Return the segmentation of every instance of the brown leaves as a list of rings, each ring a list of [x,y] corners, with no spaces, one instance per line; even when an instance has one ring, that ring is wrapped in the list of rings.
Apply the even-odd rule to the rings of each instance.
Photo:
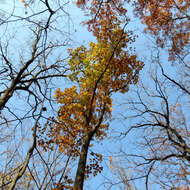
[[[97,41],[96,43],[90,42],[88,47],[81,46],[75,49],[69,49],[70,58],[68,62],[70,69],[68,77],[75,85],[63,90],[57,89],[54,96],[56,100],[60,105],[57,114],[57,118],[53,121],[55,123],[45,127],[42,131],[47,134],[48,138],[44,140],[41,140],[41,145],[45,148],[49,148],[53,144],[59,145],[59,151],[73,158],[80,156],[81,148],[87,141],[90,145],[90,141],[96,138],[100,140],[104,139],[106,137],[109,126],[109,119],[111,118],[112,108],[112,100],[111,96],[113,93],[120,92],[124,93],[128,91],[130,84],[136,84],[139,73],[143,66],[142,62],[138,61],[136,55],[127,50],[129,44],[134,42],[135,38],[130,31],[126,32],[121,27],[121,22],[117,14],[125,14],[126,12],[120,1],[114,1],[115,5],[111,2],[104,3],[100,1],[95,0],[89,9],[95,17],[87,22],[90,31],[92,31]],[[103,168],[99,164],[102,160],[102,155],[92,152],[89,160],[89,164],[86,169],[87,178],[89,174],[96,175],[101,172]],[[83,6],[87,6],[87,1],[77,1],[79,7]]]
[[[148,32],[157,37],[157,44],[161,47],[169,46],[170,60],[175,60],[175,54],[179,54],[184,55],[184,49],[189,43],[190,32],[190,27],[189,20],[190,16],[188,13],[190,9],[188,0],[178,0],[180,1],[168,0],[158,1],[152,0],[148,1],[142,0],[138,0],[135,4],[135,12],[138,17],[140,15],[142,23],[146,24],[147,27],[145,31]]]
[[[96,176],[97,174],[102,172],[103,168],[104,167],[100,166],[100,164],[102,161],[102,155],[100,154],[96,154],[98,153],[91,152],[90,155],[91,158],[89,158],[89,164],[87,164],[86,169],[86,178],[88,178],[91,173],[93,176]]]
[[[95,134],[96,138],[103,139],[106,135],[109,124],[105,122],[111,118],[112,104],[111,94],[114,92],[127,92],[130,84],[136,84],[139,71],[143,68],[143,63],[137,60],[135,55],[131,55],[124,49],[127,48],[127,43],[133,42],[134,40],[130,33],[125,33],[120,27],[117,17],[108,15],[112,22],[107,29],[107,20],[102,18],[98,27],[101,32],[96,35],[97,39],[97,43],[90,43],[88,49],[82,45],[74,50],[70,49],[69,52],[71,57],[68,61],[70,68],[70,75],[68,75],[71,81],[76,82],[78,86],[73,86],[62,91],[57,89],[54,96],[57,102],[61,105],[57,114],[56,126],[50,128],[48,134],[50,141],[45,143],[48,145],[54,143],[58,144],[60,148],[60,152],[64,152],[68,155],[72,154],[75,157],[79,155],[80,146],[83,142],[83,137],[90,131],[94,129],[96,125],[99,125],[98,129]],[[103,112],[103,117],[99,126],[100,117]]]

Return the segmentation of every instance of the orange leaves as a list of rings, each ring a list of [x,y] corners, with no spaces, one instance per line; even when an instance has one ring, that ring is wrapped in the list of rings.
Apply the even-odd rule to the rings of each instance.
[[[126,15],[125,15],[127,11],[124,7],[123,4],[123,2],[119,0],[115,0],[104,2],[100,0],[94,0],[90,3],[86,3],[89,1],[86,1],[83,5],[85,4],[85,11],[89,11],[90,15],[91,15],[92,19],[90,19],[86,22],[84,23],[88,25],[88,30],[93,32],[93,35],[99,38],[103,38],[108,39],[109,37],[110,28],[114,28],[112,27],[112,23],[115,23],[117,26],[121,24],[121,20],[119,18],[120,16],[124,16],[126,22]],[[101,32],[102,34],[99,33]]]
[[[28,3],[26,3],[26,0],[21,0],[21,1],[24,5],[24,7],[27,7],[28,5]]]
[[[184,52],[184,48],[188,45],[189,41],[189,29],[190,31],[189,18],[188,13],[190,9],[188,0],[181,0],[175,1],[171,0],[155,1],[154,0],[148,1],[142,0],[138,0],[136,4],[135,5],[136,11],[135,9],[136,15],[141,17],[141,21],[147,25],[146,31],[147,31],[154,35],[158,38],[157,41],[160,46],[161,47],[165,47],[165,45],[170,45],[169,50],[170,56],[169,60],[174,60],[175,58],[175,54],[182,54],[182,56]],[[165,42],[161,44],[160,45],[160,41]]]
[[[105,122],[111,117],[112,107],[112,103],[111,94],[118,91],[125,92],[128,90],[129,84],[133,83],[135,84],[138,78],[138,73],[144,64],[136,60],[136,56],[134,55],[129,56],[127,51],[122,50],[126,47],[127,42],[133,41],[129,34],[123,32],[117,23],[112,23],[109,33],[110,37],[106,39],[100,36],[97,37],[97,43],[90,42],[88,49],[83,46],[78,47],[74,50],[70,49],[69,52],[71,57],[68,61],[71,73],[68,76],[71,81],[75,81],[79,85],[67,88],[62,92],[58,88],[55,95],[55,97],[58,103],[62,104],[59,109],[57,118],[60,123],[56,125],[57,129],[54,139],[55,141],[60,144],[60,151],[64,151],[70,147],[77,149],[79,148],[83,138],[87,132],[95,127],[99,121],[99,116],[103,113],[103,119],[95,135],[97,138],[102,139],[106,136],[106,131],[109,125]],[[105,25],[105,20],[101,20],[102,24]],[[104,27],[100,28],[104,33]],[[76,157],[79,154],[75,153]]]
[[[73,190],[73,187],[72,186],[74,182],[73,181],[73,180],[66,175],[64,177],[64,182],[61,183],[57,182],[59,183],[55,183],[56,188],[51,188],[51,190],[64,190],[68,189],[69,190]]]
[[[83,142],[83,137],[98,124],[99,127],[96,131],[95,137],[102,140],[106,135],[109,126],[107,122],[111,117],[112,109],[112,101],[111,97],[112,93],[120,91],[124,93],[124,92],[128,91],[129,84],[136,84],[139,72],[143,66],[142,62],[136,60],[136,55],[130,55],[126,50],[127,44],[133,42],[134,38],[130,32],[126,33],[121,29],[119,21],[116,16],[107,15],[110,19],[111,23],[108,25],[107,18],[103,18],[99,19],[100,23],[99,27],[100,33],[96,35],[97,39],[97,43],[90,42],[88,48],[81,46],[75,49],[76,50],[69,49],[70,58],[68,62],[70,69],[69,79],[77,84],[77,86],[73,86],[62,91],[57,89],[54,96],[57,102],[61,104],[57,116],[57,122],[55,126],[49,130],[50,144],[54,142],[60,146],[60,152],[64,152],[68,155],[72,152],[74,157],[79,155],[80,146]],[[107,14],[102,11],[100,12],[103,14]]]
[[[86,0],[77,0],[76,3],[77,6],[80,7],[84,6],[86,4]]]
[[[115,13],[111,3],[103,3],[100,8],[96,18],[88,22],[89,29],[91,30],[96,38],[96,43],[90,42],[88,47],[81,46],[75,49],[69,49],[70,58],[68,61],[69,70],[68,77],[76,86],[66,88],[62,91],[57,89],[54,96],[56,100],[60,105],[54,125],[53,125],[46,129],[48,138],[45,143],[40,143],[44,146],[51,146],[51,144],[57,144],[59,147],[59,151],[73,158],[80,156],[81,147],[87,142],[89,136],[90,141],[96,138],[97,139],[101,140],[106,137],[112,112],[112,101],[111,94],[118,92],[127,92],[130,84],[136,84],[139,72],[143,68],[143,63],[137,60],[136,56],[127,51],[128,44],[134,42],[135,38],[131,32],[126,32],[121,27],[121,22]],[[87,168],[87,175],[92,173],[94,175],[101,172],[102,168],[98,164],[102,159],[101,155],[93,153],[93,158]],[[98,10],[97,1],[94,1],[93,9],[91,9],[93,15]],[[79,6],[83,6],[87,1],[78,1]],[[119,0],[114,2],[119,6]],[[120,12],[122,9],[120,6]]]
[[[55,94],[56,101],[61,104],[57,116],[57,120],[56,125],[52,128],[50,128],[48,134],[51,140],[45,144],[47,145],[53,143],[59,145],[60,152],[63,152],[68,155],[72,155],[74,157],[78,156],[80,151],[80,147],[83,141],[83,138],[87,133],[90,130],[98,123],[98,118],[97,114],[102,112],[103,101],[99,99],[97,95],[93,103],[91,112],[93,112],[92,117],[89,124],[87,124],[86,118],[91,108],[92,90],[87,90],[88,85],[89,87],[90,80],[87,85],[84,81],[80,83],[81,88],[78,93],[76,86],[70,88],[66,88],[63,92],[58,88]],[[104,131],[108,129],[108,124],[103,124],[103,122],[97,132],[96,137],[100,139],[107,135]],[[103,100],[107,101],[108,105],[106,108],[107,112],[110,114],[109,106],[111,103],[110,96]]]

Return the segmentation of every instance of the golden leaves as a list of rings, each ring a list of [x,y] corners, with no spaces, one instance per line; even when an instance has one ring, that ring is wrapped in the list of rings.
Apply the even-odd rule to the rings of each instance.
[[[56,132],[51,131],[51,134],[55,134],[54,140],[60,147],[60,151],[62,152],[66,151],[67,153],[74,148],[75,156],[77,156],[83,138],[87,132],[95,127],[99,121],[100,117],[104,109],[103,120],[95,134],[96,138],[103,139],[106,135],[106,131],[109,125],[105,122],[111,117],[112,107],[111,93],[119,91],[124,92],[128,91],[129,84],[137,82],[138,77],[138,73],[143,66],[143,63],[136,60],[136,55],[129,55],[127,51],[124,50],[127,42],[134,41],[130,36],[131,34],[124,33],[122,37],[122,31],[119,26],[115,27],[116,24],[113,23],[113,28],[110,32],[110,40],[106,40],[102,41],[98,39],[97,43],[90,42],[88,49],[82,45],[74,50],[70,49],[69,52],[71,57],[68,61],[71,73],[68,76],[72,82],[73,80],[79,85],[66,88],[63,92],[58,88],[54,96],[61,105],[59,109],[57,118],[59,124],[56,125]],[[104,23],[103,19],[101,23]]]
[[[54,128],[50,128],[49,135],[52,143],[58,144],[60,148],[60,152],[64,152],[68,155],[72,153],[73,156],[78,156],[79,154],[80,147],[83,141],[83,137],[99,123],[101,115],[103,114],[103,118],[96,132],[95,137],[102,140],[106,135],[109,125],[107,122],[111,117],[112,109],[112,101],[111,97],[112,93],[120,91],[124,93],[124,92],[128,91],[129,84],[135,84],[137,81],[139,72],[143,66],[143,63],[136,60],[136,55],[131,55],[126,51],[127,43],[131,43],[135,39],[131,37],[131,33],[124,33],[117,22],[117,18],[113,15],[111,18],[113,22],[110,26],[109,31],[105,33],[110,38],[104,38],[104,28],[106,21],[102,19],[101,35],[97,37],[97,43],[90,42],[88,48],[81,46],[75,49],[69,49],[70,58],[68,62],[70,69],[69,79],[77,84],[77,86],[73,86],[69,88],[65,88],[63,92],[58,88],[56,91],[54,96],[57,102],[61,105],[57,114],[57,123]]]
[[[118,92],[127,92],[129,88],[129,84],[136,84],[139,72],[143,68],[143,63],[137,60],[136,56],[127,51],[127,45],[134,42],[135,38],[131,32],[124,32],[120,25],[121,21],[113,13],[113,9],[110,4],[105,4],[100,11],[101,15],[97,16],[97,20],[92,23],[92,20],[88,23],[94,34],[98,42],[90,42],[88,47],[82,46],[75,49],[69,49],[70,58],[68,62],[70,69],[68,76],[69,79],[77,85],[69,88],[65,88],[62,92],[59,88],[56,91],[54,97],[60,105],[55,122],[48,130],[49,141],[43,144],[43,146],[49,146],[56,143],[59,147],[59,151],[74,158],[80,155],[80,149],[84,142],[84,139],[88,136],[90,132],[95,131],[93,138],[101,140],[106,137],[112,112],[112,101],[111,94]],[[87,174],[91,173],[95,175],[103,169],[97,164],[102,161],[102,156],[98,154],[92,153],[94,158],[87,169]],[[78,1],[81,5],[85,2]]]

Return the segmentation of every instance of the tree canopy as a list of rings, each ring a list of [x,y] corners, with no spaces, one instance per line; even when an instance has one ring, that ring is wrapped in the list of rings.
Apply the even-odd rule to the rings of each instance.
[[[0,155],[2,162],[0,166],[0,189],[45,189],[60,190],[67,189],[80,190],[87,189],[89,184],[91,190],[97,180],[98,189],[139,189],[142,182],[144,189],[171,189],[182,190],[189,189],[189,168],[190,156],[189,123],[189,39],[190,34],[189,11],[189,0],[151,0],[147,1],[141,0],[132,1],[116,0],[79,0],[75,2],[55,0],[23,0],[12,3],[4,2],[4,6],[0,12],[0,25],[2,34],[0,40],[0,75],[1,79],[0,96],[0,144],[1,148]],[[84,42],[77,42],[84,37],[78,30],[83,27],[85,35],[89,35],[92,40]],[[138,40],[143,40],[143,52],[138,52]],[[83,23],[77,23],[77,19],[73,20],[75,14],[84,19]],[[136,31],[135,25],[143,26],[145,30]],[[151,38],[152,42],[144,40],[144,36]],[[133,15],[129,14],[129,9],[133,9]],[[111,152],[108,152],[109,147],[113,146]],[[112,143],[118,144],[116,149]],[[96,148],[101,144],[102,148]]]

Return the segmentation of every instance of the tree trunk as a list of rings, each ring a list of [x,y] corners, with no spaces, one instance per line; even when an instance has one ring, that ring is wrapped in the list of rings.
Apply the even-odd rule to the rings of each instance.
[[[87,158],[89,145],[93,135],[92,135],[91,131],[90,134],[89,132],[86,138],[85,137],[84,143],[81,150],[79,161],[76,174],[74,185],[74,190],[83,190],[83,185],[84,181],[85,173],[86,162]]]

